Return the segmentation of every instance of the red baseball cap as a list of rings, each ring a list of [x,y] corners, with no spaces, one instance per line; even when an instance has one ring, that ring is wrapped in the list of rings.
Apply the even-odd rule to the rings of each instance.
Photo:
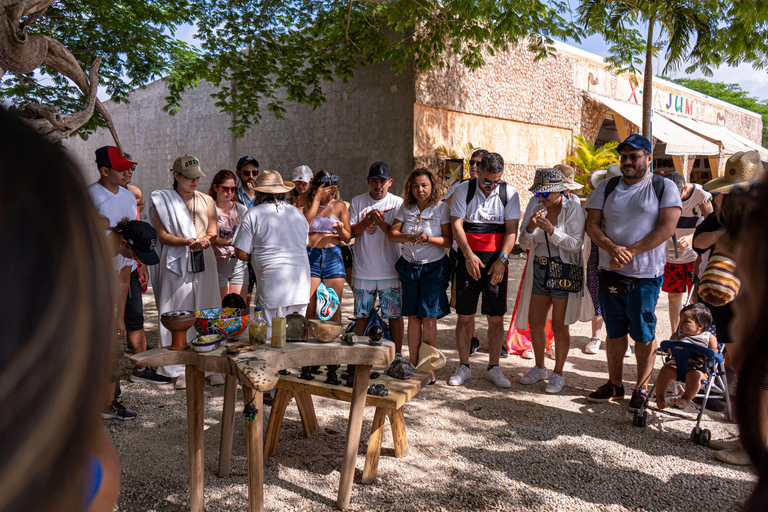
[[[96,163],[99,168],[104,167],[111,168],[120,171],[130,170],[136,163],[125,158],[125,156],[121,155],[119,149],[114,146],[105,146],[95,150],[96,158]]]

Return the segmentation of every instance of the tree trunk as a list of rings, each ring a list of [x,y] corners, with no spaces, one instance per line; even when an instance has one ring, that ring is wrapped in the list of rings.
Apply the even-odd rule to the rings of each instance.
[[[653,101],[653,88],[652,84],[653,74],[653,33],[655,18],[651,17],[649,20],[649,24],[647,40],[644,77],[643,89],[642,122],[642,135],[649,139],[653,145],[651,134],[651,113]]]

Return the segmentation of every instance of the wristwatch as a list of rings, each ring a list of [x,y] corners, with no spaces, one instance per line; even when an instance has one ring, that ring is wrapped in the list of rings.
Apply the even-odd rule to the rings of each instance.
[[[508,265],[508,258],[506,254],[502,253],[501,253],[498,258],[498,261],[502,263],[504,265]]]

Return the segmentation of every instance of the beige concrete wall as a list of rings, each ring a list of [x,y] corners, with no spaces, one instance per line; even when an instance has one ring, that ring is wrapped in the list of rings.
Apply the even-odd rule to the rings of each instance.
[[[210,94],[214,90],[212,84],[202,83],[199,89],[185,93],[184,109],[173,118],[162,111],[166,89],[161,80],[131,93],[129,104],[105,103],[115,122],[122,145],[140,163],[133,181],[147,194],[153,190],[170,186],[172,181],[168,170],[176,157],[186,152],[198,157],[207,176],[200,187],[206,191],[213,176],[220,168],[234,170],[237,160],[247,154],[257,158],[262,169],[276,169],[289,179],[292,168],[306,163],[315,171],[325,168],[340,176],[342,196],[346,199],[367,191],[365,177],[370,164],[381,159],[391,165],[395,182],[393,189],[399,191],[413,163],[413,114],[414,92],[412,71],[397,76],[387,64],[359,70],[349,84],[329,83],[326,89],[327,103],[315,110],[305,105],[286,104],[284,120],[277,120],[264,108],[262,121],[250,129],[243,139],[235,139],[229,129],[230,117],[219,113]],[[106,130],[100,130],[87,141],[71,137],[64,144],[84,168],[87,182],[97,179],[93,152],[97,147],[114,143]]]

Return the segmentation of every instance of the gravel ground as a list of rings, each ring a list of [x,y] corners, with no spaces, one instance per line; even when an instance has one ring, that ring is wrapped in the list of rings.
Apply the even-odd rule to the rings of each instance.
[[[571,326],[572,345],[565,370],[566,386],[558,396],[544,393],[544,382],[527,388],[517,382],[533,364],[514,355],[500,361],[504,372],[513,383],[511,389],[502,390],[483,379],[488,351],[481,348],[472,360],[473,377],[463,387],[448,387],[446,381],[459,364],[454,335],[455,316],[450,315],[438,322],[438,348],[444,351],[449,363],[437,373],[438,384],[425,389],[404,407],[410,454],[398,460],[393,455],[391,431],[385,431],[377,481],[372,485],[359,484],[374,408],[366,408],[350,510],[375,511],[519,510],[524,511],[736,511],[756,481],[750,468],[725,465],[715,459],[713,450],[693,444],[688,437],[696,421],[692,410],[671,415],[650,411],[647,429],[634,427],[625,401],[591,404],[584,397],[607,379],[604,347],[597,355],[584,355],[581,350],[591,336],[588,322]],[[123,402],[138,413],[138,419],[129,422],[107,421],[107,428],[119,451],[122,464],[122,490],[116,511],[165,511],[188,510],[189,498],[185,393],[166,386],[130,383],[127,359],[123,363]],[[315,406],[320,427],[314,435],[305,439],[295,404],[287,409],[277,455],[265,460],[265,510],[335,510],[349,404],[315,397]],[[245,438],[242,420],[236,419],[231,477],[221,479],[216,476],[224,388],[207,386],[205,393],[205,491],[207,511],[246,510],[247,504]],[[706,412],[703,422],[715,438],[733,435],[737,426],[724,420],[723,415]],[[144,297],[147,332],[151,348],[157,345],[157,314],[150,291]],[[511,261],[509,308],[511,312],[524,260],[518,257]],[[666,296],[662,293],[657,310],[659,337],[669,334]],[[625,385],[635,383],[635,357],[625,359]],[[345,316],[351,316],[352,293],[345,287],[343,309]],[[481,343],[485,344],[486,322],[478,316],[477,330]],[[238,410],[243,398],[238,390]],[[550,372],[554,362],[546,360]]]

